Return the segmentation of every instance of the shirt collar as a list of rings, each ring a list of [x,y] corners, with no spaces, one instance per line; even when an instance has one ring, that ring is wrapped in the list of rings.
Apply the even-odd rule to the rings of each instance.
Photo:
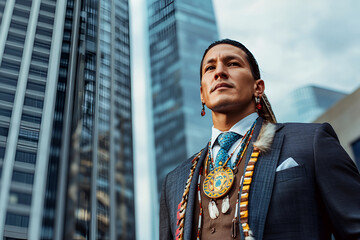
[[[235,125],[233,125],[229,131],[230,132],[234,132],[242,136],[243,136],[247,133],[246,132],[251,126],[255,120],[260,116],[257,115],[259,114],[255,112],[251,114],[237,122]],[[220,134],[223,133],[223,132],[217,129],[213,126],[212,127],[211,147],[212,148],[213,147],[215,142]]]

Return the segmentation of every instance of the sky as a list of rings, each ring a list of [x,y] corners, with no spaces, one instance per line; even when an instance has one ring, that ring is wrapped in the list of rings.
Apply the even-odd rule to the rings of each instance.
[[[360,17],[358,13],[360,8],[360,1],[356,0],[339,1],[335,0],[274,0],[270,1],[262,0],[213,0],[220,38],[230,38],[241,42],[250,49],[259,63],[261,74],[266,86],[266,93],[276,113],[276,103],[284,101],[283,97],[294,89],[311,84],[350,93],[360,87]],[[150,137],[147,133],[151,124],[148,117],[151,113],[149,102],[149,97],[146,92],[149,82],[149,76],[147,67],[146,14],[146,0],[130,0],[130,12],[132,48],[132,56],[133,106],[135,157],[137,239],[157,239],[152,233],[152,229],[156,227],[156,216],[158,210],[156,204],[151,204],[151,194],[156,188],[150,179],[150,174],[154,174],[154,166],[151,159],[153,144]]]

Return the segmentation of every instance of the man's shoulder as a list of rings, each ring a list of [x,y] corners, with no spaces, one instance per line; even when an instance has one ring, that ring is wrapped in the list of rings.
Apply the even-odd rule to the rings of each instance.
[[[290,136],[288,135],[293,136],[295,137],[300,135],[304,137],[306,136],[311,137],[321,136],[324,133],[336,138],[337,140],[337,135],[335,131],[331,125],[329,123],[325,122],[326,123],[278,123],[277,125],[285,135]]]
[[[315,131],[316,129],[320,129],[325,128],[323,129],[332,128],[330,124],[328,123],[294,123],[290,122],[292,123],[279,123],[276,125],[283,126],[284,130],[295,131],[299,130],[304,131]]]

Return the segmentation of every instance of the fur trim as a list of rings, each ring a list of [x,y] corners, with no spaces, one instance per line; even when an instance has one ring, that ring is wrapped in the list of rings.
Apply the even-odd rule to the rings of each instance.
[[[269,123],[264,123],[260,131],[259,135],[257,139],[253,144],[254,148],[256,148],[261,151],[260,152],[264,153],[270,150],[274,136],[275,136],[276,127],[275,124]]]

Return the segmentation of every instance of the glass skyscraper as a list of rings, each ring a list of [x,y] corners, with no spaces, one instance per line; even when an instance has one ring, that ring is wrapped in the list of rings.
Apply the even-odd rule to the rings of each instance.
[[[274,106],[274,110],[278,121],[281,122],[308,122],[308,123],[313,121],[322,114],[346,95],[346,93],[322,87],[310,85],[308,86],[301,87],[292,91],[284,96],[281,101],[275,102]]]
[[[0,239],[135,239],[134,193],[130,71],[129,15],[128,0],[69,0],[65,1],[47,0],[0,0],[0,216]]]
[[[149,46],[151,77],[151,91],[153,111],[153,127],[158,190],[160,191],[163,180],[168,172],[180,163],[203,148],[210,138],[212,122],[209,111],[205,117],[201,118],[200,84],[199,73],[201,57],[204,51],[210,43],[218,39],[218,35],[212,0],[148,0],[148,18]]]

